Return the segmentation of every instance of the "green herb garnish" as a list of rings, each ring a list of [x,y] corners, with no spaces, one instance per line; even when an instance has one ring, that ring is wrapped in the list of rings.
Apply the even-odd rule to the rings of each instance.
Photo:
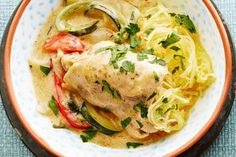
[[[139,120],[136,120],[137,124],[139,125],[140,129],[144,126],[143,125]]]
[[[124,72],[129,72],[134,73],[135,69],[135,64],[129,61],[124,61],[121,66],[120,69],[121,72],[126,71]]]
[[[111,66],[112,64],[114,68],[117,69],[118,69],[118,65],[117,62],[125,58],[125,56],[127,53],[127,48],[123,46],[119,45],[121,46],[116,47],[118,48],[112,49],[110,61],[109,62]]]
[[[95,137],[97,133],[97,130],[95,130],[90,128],[82,132],[86,133],[84,134],[86,135],[80,135],[80,139],[81,138],[83,142],[87,142]]]
[[[136,48],[134,47],[140,46],[141,42],[141,40],[136,38],[135,35],[131,35],[130,38],[130,47],[132,48]]]
[[[51,69],[52,68],[40,65],[40,70],[46,75],[48,75],[50,73]]]
[[[130,118],[132,117],[129,117],[121,121],[121,125],[124,130],[130,123],[132,119]]]
[[[162,66],[165,66],[166,64],[166,62],[165,61],[161,59],[156,58],[152,61],[149,61],[149,63],[154,64],[158,64]]]
[[[196,28],[193,22],[188,15],[183,15],[177,14],[179,15],[175,15],[175,21],[181,25],[182,25],[186,28],[192,33],[196,33]]]
[[[134,20],[135,16],[134,15],[134,11],[132,11],[130,18],[130,20]]]
[[[173,47],[169,48],[175,51],[179,51],[180,49],[180,48],[176,46],[171,46]]]
[[[155,93],[154,91],[151,96],[148,97],[147,101],[151,100],[151,99],[157,95],[156,91]]]
[[[96,54],[103,52],[107,50],[112,50],[114,48],[110,46],[108,47],[104,47],[99,49],[94,52]]]
[[[80,109],[79,108],[75,103],[71,101],[72,102],[68,102],[68,106],[71,111],[78,114],[80,113]]]
[[[167,97],[164,97],[162,101],[164,103],[168,103],[168,101],[169,101]]]
[[[129,148],[136,148],[144,144],[140,143],[132,142],[128,142],[126,144],[128,149]]]
[[[143,118],[147,118],[148,110],[148,109],[145,104],[141,102],[142,103],[139,103],[135,105],[134,105],[133,109],[136,111],[139,111],[140,110],[141,117]]]
[[[131,48],[134,48],[140,45],[141,44],[141,40],[136,38],[135,34],[140,31],[140,29],[137,24],[131,23],[125,28],[128,33],[129,33],[130,45]]]
[[[65,125],[60,125],[62,126],[53,124],[53,128],[57,129],[61,129],[66,128]]]
[[[169,108],[166,110],[164,114],[165,114],[172,110],[177,110],[178,109],[178,105],[176,104],[174,105],[173,105]]]
[[[131,23],[125,28],[127,32],[131,35],[135,35],[136,33],[140,31],[140,29],[137,24]]]
[[[185,60],[185,57],[181,55],[174,55],[174,59],[179,58],[180,60],[182,70],[185,70],[185,66],[183,60],[184,58]]]
[[[172,74],[174,74],[179,70],[179,66],[175,67],[172,71]]]
[[[147,36],[149,36],[154,29],[155,28],[150,28],[148,29],[143,33]]]
[[[168,35],[166,39],[161,41],[161,42],[158,43],[163,45],[162,46],[163,48],[167,48],[168,46],[173,44],[179,41],[180,39],[180,38],[177,34],[173,33],[170,35]]]
[[[53,95],[51,98],[51,99],[48,104],[48,107],[53,111],[54,115],[58,116],[56,115],[58,115],[58,110],[55,98],[54,97]]]
[[[155,72],[153,72],[155,81],[158,82],[159,82],[159,77],[157,73]]]
[[[139,53],[138,52],[137,57],[138,61],[142,61],[146,59],[148,59],[148,55],[145,53],[141,53],[143,52]]]
[[[118,91],[111,87],[109,83],[105,80],[102,80],[102,84],[103,84],[102,90],[104,90],[110,94],[111,94],[113,98],[118,99],[119,98],[120,100],[121,97]]]

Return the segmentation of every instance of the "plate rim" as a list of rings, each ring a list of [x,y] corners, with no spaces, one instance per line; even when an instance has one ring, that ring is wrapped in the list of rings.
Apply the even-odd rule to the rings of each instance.
[[[230,41],[232,41],[229,34],[228,34],[223,22],[216,8],[212,2],[208,0],[202,0],[205,5],[208,9],[214,19],[221,37],[224,48],[226,67],[226,78],[224,83],[224,87],[219,101],[211,117],[206,124],[202,127],[198,133],[187,142],[174,151],[165,156],[176,156],[182,153],[191,147],[201,139],[213,125],[217,119],[221,111],[224,104],[228,98],[228,91],[230,90],[231,84],[233,80],[232,65],[233,61],[233,49],[232,45]],[[7,90],[6,92],[10,100],[12,108],[13,108],[20,122],[33,139],[46,150],[52,154],[56,156],[62,156],[58,152],[54,150],[42,139],[37,135],[24,119],[21,112],[16,108],[20,107],[15,99],[13,89],[11,80],[10,69],[10,58],[12,42],[13,41],[15,32],[22,15],[30,0],[23,0],[16,11],[16,15],[12,16],[12,21],[9,21],[9,30],[6,36],[6,40],[5,44],[3,39],[2,43],[4,54],[4,61],[3,65],[4,65],[3,69],[1,85],[5,86]],[[231,98],[233,100],[234,96]]]

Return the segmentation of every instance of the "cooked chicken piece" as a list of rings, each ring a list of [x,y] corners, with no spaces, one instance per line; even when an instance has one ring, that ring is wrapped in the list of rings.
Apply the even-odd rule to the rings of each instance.
[[[139,126],[136,121],[138,119],[143,124],[142,131],[149,133],[158,132],[146,118],[142,118],[133,108],[133,106],[141,102],[145,102],[157,89],[160,85],[167,72],[167,68],[168,67],[150,62],[156,59],[153,55],[148,55],[148,59],[140,61],[137,58],[137,54],[130,51],[124,47],[118,47],[112,42],[106,42],[101,42],[95,45],[88,53],[71,55],[65,55],[62,59],[62,65],[67,71],[64,79],[64,83],[88,102],[99,107],[108,109],[122,120],[128,117],[132,117],[132,122],[127,129],[130,134],[137,138],[141,138],[145,137],[140,131]],[[121,56],[114,60],[114,56]],[[138,131],[141,134],[137,134]]]

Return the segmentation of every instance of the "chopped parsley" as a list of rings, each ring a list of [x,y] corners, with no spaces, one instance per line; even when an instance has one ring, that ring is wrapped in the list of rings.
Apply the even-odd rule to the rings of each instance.
[[[153,16],[149,14],[149,16],[148,14],[145,18],[149,19]]]
[[[176,46],[171,46],[173,47],[169,48],[175,51],[179,51],[180,49],[180,48]]]
[[[140,31],[140,29],[137,24],[131,23],[125,28],[127,32],[131,35],[135,35],[136,33]]]
[[[114,48],[110,46],[107,47],[104,47],[99,49],[94,52],[96,54],[103,52],[107,50],[112,50]]]
[[[129,117],[121,121],[121,125],[124,130],[130,123],[132,119],[130,118],[132,117]]]
[[[179,66],[175,67],[172,71],[172,74],[174,74],[179,70]]]
[[[136,38],[135,35],[130,35],[130,47],[132,48],[136,48],[134,47],[140,46],[141,42],[141,40]]]
[[[176,13],[169,13],[171,17],[172,15],[172,17],[176,16]]]
[[[135,16],[133,15],[135,14],[133,10],[130,17],[130,20],[134,20]]]
[[[140,29],[137,24],[131,23],[125,28],[125,29],[128,34],[129,32],[130,46],[132,48],[136,48],[134,47],[140,46],[141,42],[141,41],[139,38],[138,40],[136,36],[135,36],[138,31],[139,33]]]
[[[122,62],[122,64],[120,68],[120,71],[123,72],[123,71],[128,72],[134,73],[135,69],[135,64],[129,61],[126,61]]]
[[[151,55],[154,53],[154,49],[150,48],[152,49],[149,49],[141,51],[141,53],[150,54]]]
[[[148,97],[147,101],[151,100],[151,99],[157,95],[156,91],[155,93],[154,91],[151,96]]]
[[[147,36],[149,36],[154,29],[155,28],[150,28],[148,29],[143,33]]]
[[[117,99],[121,99],[121,97],[118,91],[111,87],[109,83],[105,80],[102,80],[102,84],[103,84],[102,90],[104,90],[110,94],[111,94],[113,98]]]
[[[129,148],[136,148],[143,145],[142,143],[132,142],[128,142],[126,144],[128,149]]]
[[[185,57],[181,55],[176,55],[175,53],[174,58],[174,59],[179,58],[180,60],[182,70],[185,70],[185,66],[183,60],[184,58],[185,60]]]
[[[166,110],[164,114],[168,113],[169,111],[176,110],[178,109],[178,105],[176,104],[174,105],[173,105],[169,108]]]
[[[158,108],[155,110],[159,113],[158,114],[163,116],[164,112],[163,114],[163,108]]]
[[[140,129],[144,126],[143,125],[139,120],[136,120],[137,124],[138,124]]]
[[[70,110],[75,113],[79,114],[80,112],[80,110],[78,106],[72,101],[67,103]]]
[[[84,134],[86,135],[80,135],[80,139],[81,138],[83,142],[87,142],[95,137],[97,133],[97,130],[95,130],[90,128],[82,132],[86,133]]]
[[[58,129],[66,128],[66,126],[64,125],[57,125],[53,124],[53,128]]]
[[[154,70],[153,75],[154,73],[154,78],[156,82],[159,82],[159,76],[158,75]]]
[[[144,50],[137,54],[137,57],[138,61],[142,61],[146,59],[148,59],[148,54],[152,55],[154,51],[153,49],[146,49],[148,50]]]
[[[148,109],[145,104],[141,102],[142,103],[139,103],[135,105],[134,105],[133,109],[136,111],[139,111],[140,110],[141,117],[143,118],[147,118],[148,110]]]
[[[163,48],[167,48],[168,46],[173,44],[179,41],[180,39],[180,38],[177,34],[173,33],[169,35],[168,35],[166,39],[161,41],[161,42],[158,43],[163,45],[162,46]]]
[[[117,69],[118,69],[118,66],[117,61],[119,61],[125,58],[125,56],[127,53],[127,48],[123,45],[118,46],[117,48],[113,49],[111,53],[111,57],[109,63],[111,66],[112,64],[114,68]]]
[[[169,101],[167,97],[164,97],[162,101],[164,103],[168,103]]]
[[[165,66],[166,64],[166,62],[165,61],[161,59],[156,58],[152,61],[149,61],[149,63],[154,64],[158,64],[162,66]]]
[[[52,68],[40,65],[40,70],[46,75],[48,75],[50,73],[51,69]]]
[[[176,23],[180,23],[178,24],[182,25],[186,28],[192,33],[196,33],[196,28],[193,22],[188,15],[184,15],[178,14],[179,15],[175,15],[175,19]]]
[[[146,59],[148,59],[148,55],[145,53],[141,52],[137,54],[137,57],[138,61],[142,61]]]
[[[58,116],[56,115],[58,115],[58,110],[55,98],[54,97],[53,95],[51,98],[51,99],[48,104],[48,107],[53,111],[54,115]]]

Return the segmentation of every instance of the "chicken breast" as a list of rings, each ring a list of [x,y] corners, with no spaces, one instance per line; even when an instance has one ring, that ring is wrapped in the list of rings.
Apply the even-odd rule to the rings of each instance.
[[[65,84],[75,92],[79,93],[79,95],[90,103],[101,108],[105,108],[109,110],[122,120],[128,117],[132,117],[132,123],[127,129],[130,134],[136,134],[138,138],[142,138],[141,134],[137,134],[137,130],[139,133],[139,126],[136,121],[137,119],[143,123],[142,131],[148,133],[152,133],[157,131],[147,119],[148,118],[143,118],[132,108],[137,104],[141,102],[145,102],[158,88],[167,73],[167,67],[163,64],[161,65],[154,61],[157,60],[155,56],[147,54],[147,59],[138,59],[138,54],[130,51],[124,46],[121,47],[112,42],[106,41],[108,42],[101,42],[95,45],[88,53],[71,55],[66,55],[62,57],[62,65],[67,71],[64,77]]]

